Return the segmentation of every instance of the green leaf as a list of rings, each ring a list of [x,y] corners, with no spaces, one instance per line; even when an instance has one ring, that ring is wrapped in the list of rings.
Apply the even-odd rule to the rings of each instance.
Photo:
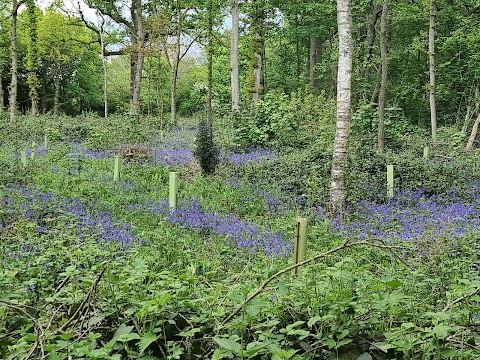
[[[454,330],[451,326],[443,325],[439,324],[441,325],[438,325],[433,328],[433,332],[437,338],[441,339],[445,339],[449,334],[452,330]]]
[[[128,334],[133,330],[133,326],[126,326],[125,323],[122,323],[115,333],[113,337],[105,346],[111,348],[120,338],[121,337]]]
[[[339,348],[352,342],[354,340],[350,339],[343,339],[341,340],[337,343],[336,348]]]
[[[258,354],[262,350],[269,346],[272,343],[253,342],[251,343],[249,343],[246,347],[246,351],[244,352],[244,356],[248,357],[252,357]]]
[[[341,332],[337,332],[336,335],[336,336],[339,340],[344,338],[351,332],[347,329],[342,330]]]
[[[323,344],[326,346],[330,348],[334,348],[336,347],[336,343],[333,339],[329,338],[325,340],[324,339]]]
[[[309,336],[310,334],[310,332],[302,329],[295,329],[297,330],[292,330],[287,332],[287,335],[298,335],[300,340],[302,340]]]
[[[273,355],[272,358],[272,360],[276,359],[279,360],[284,360],[292,358],[296,353],[298,351],[293,349],[285,350],[281,349],[277,349]]]
[[[372,345],[376,348],[382,351],[382,352],[387,353],[389,349],[394,348],[395,346],[391,344],[383,343],[373,343]]]
[[[147,347],[156,340],[158,336],[153,333],[154,332],[149,332],[144,335],[141,338],[138,344],[138,349],[141,355],[142,354],[143,354]]]
[[[140,337],[137,333],[133,332],[128,334],[122,335],[119,337],[118,341],[127,342],[133,340],[139,340],[140,338]]]
[[[442,358],[458,358],[460,354],[459,351],[452,349],[446,349],[441,351]]]
[[[223,349],[216,349],[213,354],[211,360],[220,360],[231,356],[232,354],[231,352]]]
[[[201,328],[193,328],[187,331],[184,331],[180,333],[179,332],[179,336],[188,337],[192,337],[197,333],[201,332]]]
[[[403,283],[398,280],[392,280],[385,283],[385,284],[389,286],[390,287],[395,288],[399,287],[403,285]]]
[[[308,322],[307,321],[307,326],[310,328],[319,321],[321,320],[321,317],[319,316],[315,316],[311,318],[310,318]]]
[[[300,326],[301,325],[305,323],[305,321],[296,321],[295,323],[291,324],[286,327],[286,330],[289,331]]]
[[[242,351],[241,345],[234,341],[230,339],[229,339],[214,337],[214,341],[223,349],[230,351],[237,355],[241,355]]]

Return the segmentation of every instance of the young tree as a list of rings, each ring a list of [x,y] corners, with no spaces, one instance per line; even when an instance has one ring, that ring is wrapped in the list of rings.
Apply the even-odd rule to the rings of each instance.
[[[381,20],[380,42],[381,62],[381,76],[379,97],[378,104],[378,148],[379,152],[384,152],[384,141],[385,107],[385,101],[387,85],[388,65],[388,36],[387,31],[388,9],[388,0],[383,0]]]
[[[432,139],[435,140],[436,139],[437,129],[436,100],[435,96],[436,90],[436,79],[435,56],[435,30],[437,9],[436,4],[436,0],[430,0],[430,10],[429,33],[429,67],[430,81],[429,88],[430,106],[431,128]]]
[[[337,87],[337,113],[336,130],[332,160],[330,192],[330,201],[332,213],[336,214],[340,213],[344,210],[346,199],[346,187],[344,166],[347,158],[347,150],[351,116],[351,93],[352,59],[353,48],[352,39],[351,12],[350,0],[337,0],[337,10],[338,32],[339,45]]]
[[[239,68],[239,48],[239,0],[231,0],[231,9],[232,23],[231,36],[230,57],[231,79],[231,104],[232,112],[237,113],[240,109],[240,91]]]
[[[102,62],[103,74],[103,88],[104,110],[104,117],[107,118],[108,116],[108,75],[107,71],[106,50],[106,35],[107,37],[106,28],[106,20],[104,15],[97,13],[97,25],[87,19],[84,13],[81,8],[80,3],[78,3],[76,11],[80,17],[83,23],[87,28],[91,30],[96,34],[98,41],[100,45],[100,54]]]
[[[13,123],[15,121],[15,117],[17,109],[18,76],[18,59],[17,36],[17,29],[18,13],[19,7],[23,4],[23,0],[12,0],[11,15],[11,78],[9,100],[10,121]]]
[[[69,17],[58,11],[47,10],[40,20],[38,26],[38,47],[41,69],[41,73],[45,82],[43,98],[48,99],[47,92],[51,91],[49,84],[53,85],[53,112],[57,115],[62,104],[61,100],[62,96],[68,98],[63,107],[64,110],[77,108],[78,110],[87,108],[92,105],[101,106],[101,66],[98,54],[98,49],[92,49],[89,45],[97,43],[90,30],[83,26],[79,26],[79,20]]]
[[[31,113],[34,117],[38,114],[39,104],[39,95],[38,90],[40,86],[40,83],[38,75],[39,57],[37,39],[37,31],[39,19],[41,12],[35,5],[34,0],[26,0],[27,14],[27,46],[26,69],[28,72],[27,83],[29,87],[29,93],[31,101]]]
[[[149,31],[150,35],[149,40],[150,43],[157,41],[160,45],[167,61],[171,76],[170,99],[170,119],[172,124],[177,125],[177,108],[176,97],[178,77],[179,65],[195,42],[199,39],[198,23],[202,21],[202,16],[198,14],[198,9],[197,4],[193,0],[189,1],[183,0],[174,0],[172,1],[161,1],[155,4],[155,13],[150,16],[149,27]]]
[[[7,73],[7,68],[8,64],[11,60],[9,43],[10,41],[8,33],[10,30],[10,26],[8,22],[10,11],[5,11],[0,12],[0,114],[5,110],[5,101],[4,97],[5,95],[3,85],[4,87],[4,78]]]
[[[97,10],[102,14],[109,17],[118,24],[125,27],[129,35],[131,44],[128,50],[123,49],[115,53],[130,53],[130,106],[131,112],[138,115],[140,111],[140,100],[141,80],[143,71],[145,39],[144,22],[142,0],[132,0],[126,7],[124,2],[119,1],[95,0],[86,0],[86,4],[90,7]],[[126,18],[125,14],[130,14],[130,18]]]
[[[256,104],[263,97],[264,91],[264,66],[265,42],[266,20],[266,15],[265,4],[258,0],[253,0],[253,9],[251,29],[253,40],[253,83],[251,89],[251,95],[253,104]]]
[[[315,89],[315,67],[321,58],[322,50],[322,43],[320,37],[313,35],[310,36],[309,57],[309,88],[312,93]]]

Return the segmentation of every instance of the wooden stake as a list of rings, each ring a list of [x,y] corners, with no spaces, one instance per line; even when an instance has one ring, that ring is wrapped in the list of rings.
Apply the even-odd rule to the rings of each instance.
[[[429,158],[429,146],[425,146],[424,149],[424,151],[423,156],[425,160],[428,160]]]
[[[177,172],[170,172],[169,177],[169,205],[170,209],[174,209],[177,207],[178,191],[179,177],[179,173]]]
[[[36,143],[35,140],[32,144],[32,150],[30,158],[31,160],[35,160],[34,159],[36,155]]]
[[[293,264],[295,265],[300,262],[304,261],[306,259],[307,239],[307,219],[303,218],[297,217],[295,222],[294,249],[294,259]],[[292,272],[295,275],[301,275],[302,265],[293,269]]]
[[[387,165],[387,196],[389,197],[393,197],[394,189],[394,178],[393,165]]]
[[[44,135],[44,145],[45,149],[48,149],[48,144],[49,146],[48,141],[48,136],[46,132]]]
[[[27,153],[26,148],[25,150],[21,150],[20,152],[21,156],[21,162],[24,168],[28,167],[27,166]]]
[[[120,156],[118,155],[116,155],[114,161],[114,181],[117,182],[120,180],[120,176],[121,170],[122,160]]]

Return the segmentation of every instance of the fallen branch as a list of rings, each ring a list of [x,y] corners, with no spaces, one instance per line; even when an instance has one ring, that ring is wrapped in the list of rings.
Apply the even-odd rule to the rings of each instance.
[[[285,268],[279,271],[275,274],[270,277],[261,284],[259,288],[254,292],[246,299],[227,317],[223,320],[222,325],[228,322],[236,316],[241,310],[244,306],[256,297],[263,292],[268,284],[283,274],[288,272],[296,268],[315,261],[330,255],[346,248],[357,246],[370,246],[379,248],[390,249],[405,249],[405,247],[385,245],[376,244],[364,241],[355,242],[351,243],[347,240],[342,244],[323,253],[317,255],[311,258],[295,264]]]
[[[85,306],[85,305],[89,303],[92,296],[96,289],[96,287],[103,276],[105,272],[107,267],[105,266],[93,284],[90,290],[85,298],[79,306],[71,317],[59,328],[53,334],[57,334],[61,332],[67,328],[69,324],[70,324],[74,321],[78,314],[82,311]]]
[[[28,317],[34,323],[36,332],[37,334],[36,339],[34,343],[28,352],[24,359],[27,360],[32,356],[38,346],[40,346],[42,353],[44,352],[43,345],[40,334],[43,334],[44,332],[43,328],[40,322],[26,311],[22,306],[27,308],[36,309],[28,305],[17,304],[6,301],[0,300],[0,302],[13,309],[22,313]]]
[[[480,292],[480,286],[470,293],[459,298],[448,304],[443,310],[443,312],[444,312],[448,311],[451,307],[460,302],[477,294]]]

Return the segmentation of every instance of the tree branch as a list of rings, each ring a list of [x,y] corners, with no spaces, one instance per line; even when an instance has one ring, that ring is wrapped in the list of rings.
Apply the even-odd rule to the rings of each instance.
[[[443,312],[444,312],[448,311],[451,307],[460,302],[464,300],[473,296],[474,296],[480,292],[480,286],[470,293],[459,298],[448,304],[443,310]]]
[[[330,255],[346,248],[357,246],[369,246],[386,249],[406,249],[405,247],[385,245],[376,244],[364,241],[362,241],[351,243],[347,240],[342,244],[323,253],[317,255],[311,258],[298,263],[287,267],[279,271],[275,274],[270,277],[266,280],[260,285],[255,292],[254,292],[245,300],[227,317],[223,320],[222,325],[228,322],[236,316],[241,310],[244,306],[256,297],[263,292],[268,284],[280,276],[296,268],[315,261]]]
[[[113,11],[100,7],[88,0],[86,3],[88,6],[99,11],[101,14],[109,17],[114,21],[127,27],[128,30],[134,35],[135,35],[135,29],[132,23],[125,18],[119,14]]]
[[[186,48],[182,55],[180,56],[179,60],[182,60],[188,52],[191,47],[196,41],[198,37],[194,37],[190,43]]]

